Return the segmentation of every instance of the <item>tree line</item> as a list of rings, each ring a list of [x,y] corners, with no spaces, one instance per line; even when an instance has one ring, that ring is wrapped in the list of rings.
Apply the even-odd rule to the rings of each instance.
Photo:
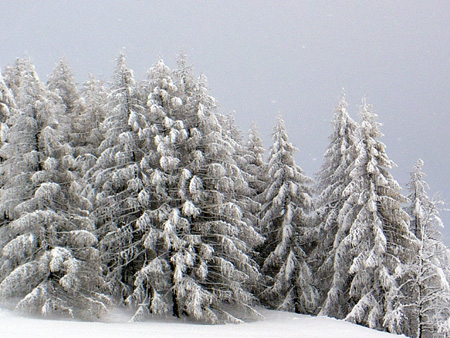
[[[19,310],[48,316],[59,314],[77,318],[98,318],[114,305],[126,305],[134,310],[133,321],[155,316],[177,316],[210,323],[237,323],[260,317],[256,305],[299,313],[330,316],[377,329],[414,337],[448,337],[450,329],[449,251],[442,242],[440,233],[439,202],[429,198],[420,159],[412,171],[407,197],[389,171],[395,165],[387,156],[379,123],[371,105],[364,100],[359,112],[360,121],[356,122],[350,117],[344,95],[334,113],[333,129],[321,168],[314,178],[308,177],[294,160],[295,147],[289,142],[283,120],[278,117],[267,159],[262,141],[255,126],[244,139],[232,116],[221,114],[208,90],[205,76],[195,76],[185,57],[180,55],[176,70],[170,70],[161,59],[151,67],[145,80],[137,83],[121,52],[111,82],[105,84],[92,77],[79,88],[66,60],[60,59],[45,85],[39,78],[29,58],[18,59],[0,75],[0,301]]]

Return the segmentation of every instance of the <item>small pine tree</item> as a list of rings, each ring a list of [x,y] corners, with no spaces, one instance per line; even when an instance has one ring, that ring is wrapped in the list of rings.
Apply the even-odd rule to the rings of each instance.
[[[448,320],[450,316],[450,294],[449,279],[445,272],[448,261],[447,249],[442,242],[439,230],[443,225],[439,215],[437,203],[429,199],[426,191],[428,186],[424,179],[425,175],[422,171],[423,161],[419,159],[411,175],[411,180],[409,184],[410,195],[409,193],[410,205],[407,210],[411,218],[410,229],[420,243],[410,264],[405,266],[405,280],[403,284],[403,291],[404,297],[398,310],[403,312],[401,331],[411,337],[421,338],[428,337],[447,337],[449,333]]]
[[[262,294],[263,302],[277,309],[302,313],[314,313],[318,305],[318,293],[313,282],[312,271],[308,261],[309,255],[314,248],[317,239],[313,219],[309,216],[312,208],[312,182],[296,164],[293,157],[295,149],[288,140],[283,120],[279,118],[276,125],[268,162],[268,183],[262,197],[261,229],[266,240],[260,251],[262,271],[268,278],[269,285]]]

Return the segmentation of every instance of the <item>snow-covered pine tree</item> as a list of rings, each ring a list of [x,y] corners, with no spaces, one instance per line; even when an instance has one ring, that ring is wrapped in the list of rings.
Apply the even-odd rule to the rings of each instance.
[[[314,285],[312,273],[308,260],[317,240],[313,217],[311,217],[312,201],[312,188],[313,180],[306,176],[302,170],[296,165],[293,155],[295,149],[289,141],[283,120],[279,117],[274,132],[268,162],[268,182],[262,197],[261,229],[267,240],[260,249],[262,271],[268,278],[268,285],[262,294],[263,302],[274,308],[287,311],[294,311],[298,313],[314,313],[318,306],[318,293]]]
[[[124,51],[118,57],[105,109],[107,113],[106,118],[102,125],[104,139],[98,149],[99,156],[94,166],[86,173],[86,178],[89,183],[85,190],[86,197],[94,202],[95,210],[93,214],[98,229],[103,263],[106,267],[107,282],[110,293],[120,302],[124,301],[133,288],[136,265],[142,256],[141,237],[140,229],[136,225],[137,219],[141,216],[143,211],[138,200],[139,193],[143,190],[143,183],[138,164],[143,156],[143,150],[140,146],[138,136],[141,126],[145,124],[143,113],[144,109],[136,94],[136,85],[133,73],[126,65]]]
[[[53,128],[57,126],[57,121],[55,120],[56,108],[48,98],[44,85],[40,81],[29,59],[18,59],[13,67],[9,68],[16,85],[14,94],[17,107],[16,111],[8,118],[7,123],[9,129],[5,137],[7,141],[2,148],[2,156],[4,160],[2,164],[5,179],[8,184],[3,187],[0,206],[2,215],[3,213],[6,219],[14,219],[19,215],[15,211],[16,206],[26,200],[32,195],[33,185],[28,183],[29,175],[42,168],[43,159],[40,158],[40,154],[37,150],[40,139],[40,130],[44,129],[47,125]]]
[[[185,77],[182,81],[185,89],[193,88],[193,92],[185,91],[186,97],[182,100],[188,103],[187,109],[189,136],[183,147],[184,156],[182,162],[187,170],[185,177],[190,176],[184,187],[184,205],[189,216],[188,205],[193,204],[198,213],[195,218],[191,215],[191,232],[199,237],[200,242],[196,249],[197,255],[198,272],[191,275],[204,295],[202,303],[196,305],[203,310],[203,318],[210,320],[236,321],[236,315],[228,311],[227,303],[242,309],[247,309],[252,313],[253,296],[249,291],[260,276],[256,263],[251,257],[251,250],[263,240],[251,225],[246,222],[245,211],[241,207],[238,197],[246,194],[248,190],[244,175],[234,157],[235,150],[217,116],[215,100],[208,93],[205,76],[200,76],[194,86],[188,84]],[[184,283],[176,287],[181,291]],[[184,302],[183,307],[188,308],[189,303]]]
[[[141,304],[135,318],[150,313],[156,315],[168,312],[176,316],[187,316],[196,320],[209,322],[230,321],[240,321],[232,311],[235,305],[255,313],[251,306],[253,298],[248,291],[248,283],[258,278],[257,265],[247,254],[254,243],[258,243],[259,236],[241,219],[242,215],[235,199],[244,183],[216,114],[214,99],[208,95],[203,80],[197,82],[184,62],[175,76],[178,81],[172,82],[173,73],[160,61],[150,72],[150,92],[148,104],[156,129],[154,138],[157,148],[153,160],[157,167],[146,166],[151,178],[154,200],[148,213],[147,223],[152,224],[145,235],[144,246],[148,254],[146,263],[137,275],[135,292],[131,298],[134,304]],[[163,297],[168,292],[169,297]]]
[[[171,70],[164,64],[163,60],[159,60],[148,72],[148,79],[141,87],[141,93],[148,92],[146,116],[148,123],[139,136],[146,150],[138,166],[142,172],[144,188],[140,194],[138,200],[146,211],[137,221],[137,225],[143,232],[144,259],[137,272],[133,292],[127,300],[129,304],[136,307],[136,312],[132,320],[140,320],[151,314],[156,316],[171,313],[179,315],[177,299],[173,291],[173,272],[176,262],[172,261],[173,256],[184,248],[186,242],[182,235],[188,222],[181,214],[180,201],[176,194],[180,171],[179,144],[186,141],[188,133],[185,129],[183,121],[178,119],[179,111],[182,106],[182,102],[178,95],[178,89],[173,82]],[[184,256],[180,255],[178,262]]]
[[[448,321],[450,317],[450,290],[448,277],[445,272],[449,262],[446,248],[442,241],[439,229],[443,226],[439,215],[437,203],[430,199],[427,194],[428,185],[424,180],[425,175],[422,171],[423,161],[419,159],[411,175],[409,186],[409,193],[410,204],[407,210],[411,218],[410,229],[419,241],[419,245],[414,253],[413,261],[404,267],[406,278],[403,285],[403,296],[400,309],[404,314],[401,329],[402,333],[414,338],[435,337],[448,337],[449,333]]]
[[[18,61],[22,71],[18,75],[17,93],[20,105],[7,121],[9,128],[6,134],[5,142],[0,151],[4,161],[1,165],[7,179],[0,193],[0,211],[8,221],[3,235],[7,240],[1,244],[0,291],[0,301],[6,301],[10,299],[18,301],[16,309],[48,315],[60,313],[73,317],[91,317],[98,316],[106,310],[107,298],[99,292],[102,282],[98,251],[95,247],[97,241],[82,202],[72,190],[72,176],[66,168],[65,148],[60,142],[61,138],[55,113],[57,109],[44,86],[39,80],[30,61],[26,59]]]
[[[376,122],[377,115],[373,113],[364,98],[360,113],[361,120],[358,132],[357,156],[350,174],[352,179],[343,192],[343,196],[349,196],[339,216],[343,218],[343,226],[348,229],[348,233],[337,249],[341,255],[350,255],[350,260],[346,259],[341,263],[351,262],[350,266],[340,267],[348,272],[349,276],[341,292],[349,298],[342,300],[350,305],[346,320],[373,328],[395,332],[399,314],[395,310],[400,297],[398,283],[401,276],[400,266],[411,259],[415,243],[414,237],[409,230],[409,217],[401,206],[409,200],[402,195],[400,186],[388,171],[394,164],[388,157],[385,150],[385,145],[377,139],[383,135],[379,129],[380,123]]]
[[[347,105],[344,94],[334,114],[333,132],[329,138],[330,144],[325,152],[323,165],[317,175],[317,186],[318,196],[315,201],[319,219],[319,236],[320,240],[313,254],[312,259],[316,268],[316,282],[321,292],[322,304],[320,314],[343,319],[348,312],[348,303],[344,292],[348,278],[348,268],[351,263],[351,255],[343,251],[342,240],[348,233],[348,226],[342,212],[350,195],[343,193],[352,181],[350,174],[356,158],[356,145],[357,141],[356,134],[357,125],[349,115],[347,111]]]
[[[219,121],[224,131],[224,136],[233,150],[233,158],[240,171],[244,182],[241,186],[240,192],[235,197],[239,207],[242,212],[242,220],[248,225],[248,229],[255,230],[260,234],[259,223],[259,217],[261,210],[261,204],[259,200],[261,191],[263,188],[263,184],[261,172],[258,172],[254,163],[258,161],[257,157],[261,156],[261,161],[264,150],[261,143],[261,149],[251,149],[245,143],[235,121],[234,112],[227,115],[218,114]],[[259,282],[254,285],[257,289],[252,290],[255,294],[261,291],[262,283]],[[258,137],[256,129],[253,134],[256,142],[255,146],[257,147]],[[256,251],[251,253],[255,259],[258,253]],[[254,150],[258,151],[263,153],[253,153]],[[266,168],[258,168],[261,171]],[[257,189],[259,186],[260,190]]]

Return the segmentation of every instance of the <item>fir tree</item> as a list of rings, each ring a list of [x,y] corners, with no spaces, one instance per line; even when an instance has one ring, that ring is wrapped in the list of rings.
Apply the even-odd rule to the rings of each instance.
[[[187,254],[183,256],[183,250],[186,245],[183,230],[189,222],[182,216],[179,199],[175,194],[180,174],[179,144],[186,141],[187,135],[183,121],[177,119],[178,112],[182,104],[181,100],[178,96],[178,90],[172,79],[172,71],[164,64],[163,60],[159,60],[149,71],[149,77],[147,83],[142,84],[143,92],[148,92],[146,115],[149,122],[140,134],[145,150],[145,154],[139,164],[143,179],[144,187],[137,199],[146,210],[138,220],[137,225],[142,231],[144,259],[138,268],[132,294],[128,297],[127,302],[137,308],[133,320],[140,320],[149,314],[156,315],[165,315],[171,312],[177,316],[182,315],[178,309],[179,301],[173,289],[174,272],[176,264],[181,264],[183,257],[188,258]]]
[[[313,249],[317,240],[316,233],[310,213],[312,206],[312,182],[296,164],[293,155],[295,149],[288,140],[283,120],[279,118],[276,125],[268,162],[268,183],[262,197],[261,227],[266,240],[261,250],[262,270],[269,278],[269,285],[264,291],[262,295],[264,302],[277,309],[302,313],[314,313],[318,305],[318,294],[313,282],[311,268],[308,261],[309,255]]]

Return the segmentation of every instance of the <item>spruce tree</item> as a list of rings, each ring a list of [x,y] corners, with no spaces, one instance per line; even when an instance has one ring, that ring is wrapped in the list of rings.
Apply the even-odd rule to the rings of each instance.
[[[323,166],[317,175],[317,190],[319,194],[316,200],[316,207],[318,211],[319,219],[320,241],[313,255],[314,266],[317,266],[316,282],[320,289],[322,301],[321,315],[344,318],[346,314],[346,296],[344,292],[348,276],[348,270],[350,255],[343,253],[342,239],[349,233],[345,217],[345,210],[346,202],[352,195],[343,193],[352,181],[350,175],[356,156],[356,145],[357,141],[356,134],[357,124],[352,120],[347,111],[347,105],[344,95],[335,111],[333,123],[333,132],[329,138],[330,144],[325,153]]]
[[[318,293],[314,285],[311,268],[308,259],[317,241],[314,221],[310,214],[312,207],[312,191],[311,186],[313,182],[296,164],[293,155],[295,149],[288,139],[283,120],[278,118],[273,137],[273,144],[271,148],[268,163],[268,183],[262,197],[261,229],[266,241],[261,248],[262,271],[268,278],[268,284],[262,295],[263,301],[273,308],[300,313],[314,313],[318,305]]]

